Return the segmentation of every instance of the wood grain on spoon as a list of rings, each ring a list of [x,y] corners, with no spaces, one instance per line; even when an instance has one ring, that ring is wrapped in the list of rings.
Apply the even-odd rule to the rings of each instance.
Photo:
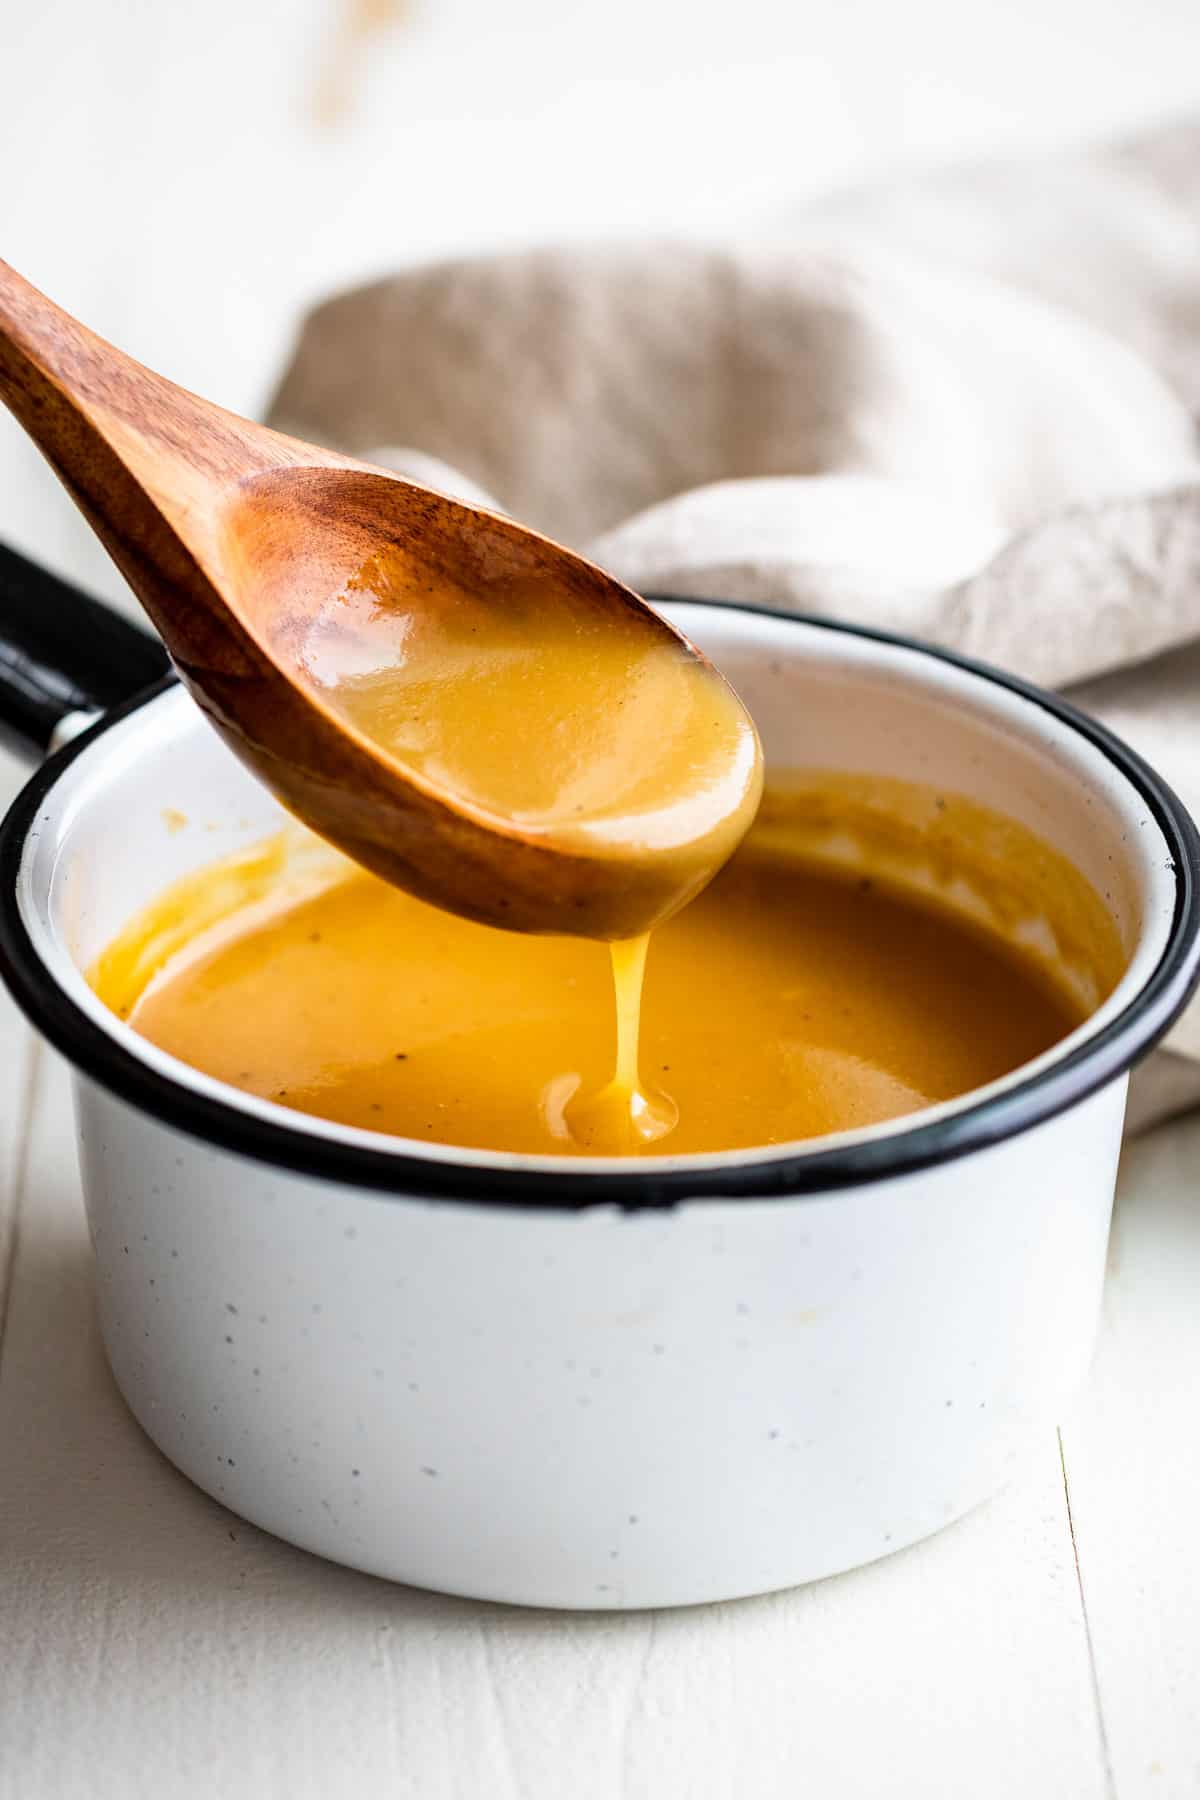
[[[642,932],[689,900],[739,840],[757,805],[762,764],[752,724],[730,689],[693,647],[631,592],[579,557],[504,518],[451,500],[344,456],[280,435],[189,394],[100,340],[0,262],[0,395],[48,457],[155,623],[189,689],[235,751],[295,815],[367,867],[427,900],[494,925],[616,939]]]

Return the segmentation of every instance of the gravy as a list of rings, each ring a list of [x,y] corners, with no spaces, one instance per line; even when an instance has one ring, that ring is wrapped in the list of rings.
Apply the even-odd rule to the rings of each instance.
[[[406,1138],[493,1150],[564,1155],[691,1153],[776,1144],[896,1118],[983,1085],[1046,1050],[1074,1027],[1120,975],[1121,953],[1103,905],[1088,886],[1044,847],[1036,861],[1006,823],[987,838],[1013,853],[1013,873],[965,867],[938,838],[939,878],[958,892],[975,875],[997,919],[1013,922],[1053,901],[1069,924],[1061,941],[1090,986],[1086,1005],[1052,965],[897,877],[896,800],[888,797],[887,841],[874,857],[865,826],[864,861],[840,867],[821,852],[829,816],[855,817],[848,792],[820,802],[770,793],[759,821],[704,892],[654,931],[649,947],[617,947],[628,987],[615,1027],[608,945],[504,932],[435,909],[338,860],[289,890],[282,839],[187,878],[126,930],[91,972],[97,992],[151,1042],[220,1080],[302,1112]],[[634,1004],[644,960],[645,984],[639,1038]],[[1060,900],[1027,884],[1053,877]],[[927,805],[939,833],[949,816]],[[914,837],[910,860],[929,844]]]
[[[753,722],[732,689],[712,666],[696,657],[664,627],[650,631],[639,613],[598,607],[562,585],[549,598],[538,584],[509,580],[502,595],[477,594],[446,579],[412,594],[416,575],[396,548],[369,560],[306,625],[297,656],[325,706],[429,787],[452,798],[481,822],[571,855],[620,867],[632,897],[625,935],[637,936],[691,900],[737,845],[755,814],[762,788],[761,754]],[[555,930],[595,935],[585,915],[563,915]]]

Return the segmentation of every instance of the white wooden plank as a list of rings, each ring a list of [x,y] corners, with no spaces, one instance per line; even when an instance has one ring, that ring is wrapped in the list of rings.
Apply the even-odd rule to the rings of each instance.
[[[5,992],[0,987],[0,1354],[2,1349],[18,1221],[19,1200],[33,1096],[33,1077],[36,1059],[34,1038]],[[4,812],[26,776],[28,770],[5,752],[0,750],[0,815]]]
[[[5,1671],[0,1688],[0,1795],[43,1800],[339,1799],[378,1795],[491,1800],[719,1800],[736,1793],[772,1800],[808,1793],[848,1800],[904,1793],[984,1800],[1031,1792],[1100,1800],[1107,1793],[1057,1451],[1052,1433],[1017,1487],[930,1543],[847,1577],[759,1601],[659,1615],[569,1617],[481,1606],[396,1588],[325,1565],[243,1526],[166,1466],[125,1412],[101,1360],[62,1068],[50,1057],[40,1092],[0,1393],[0,1615]]]
[[[1105,1725],[1119,1800],[1195,1800],[1200,1788],[1200,1413],[1200,1121],[1195,1117],[1127,1147],[1113,1235],[1101,1346],[1089,1391],[1063,1432],[1074,1526]]]
[[[2,1349],[19,1223],[20,1202],[26,1163],[27,1141],[37,1058],[37,1043],[7,996],[0,989],[0,1345]]]

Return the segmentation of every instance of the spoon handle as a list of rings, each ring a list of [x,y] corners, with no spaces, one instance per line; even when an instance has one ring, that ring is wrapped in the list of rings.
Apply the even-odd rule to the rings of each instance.
[[[51,302],[8,265],[0,261],[0,397],[37,443],[117,564],[181,667],[220,668],[238,676],[257,666],[240,624],[230,616],[221,592],[227,504],[248,478],[291,466],[346,460],[260,428],[176,386],[110,345]]]
[[[0,260],[0,396],[64,476],[87,472],[79,466],[95,448],[94,437],[104,440],[141,476],[147,463],[159,472],[159,498],[169,500],[174,486],[189,477],[214,485],[296,462],[299,446],[191,393],[140,364],[62,310],[4,262]],[[90,441],[80,443],[82,427]]]
[[[187,580],[189,560],[175,528],[175,518],[195,495],[183,457],[201,435],[187,414],[189,397],[100,339],[42,295],[10,267],[0,261],[0,397],[37,444],[139,595],[152,582]]]

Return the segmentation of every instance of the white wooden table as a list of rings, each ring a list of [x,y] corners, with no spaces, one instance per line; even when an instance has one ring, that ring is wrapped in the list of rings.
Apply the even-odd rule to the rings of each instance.
[[[1005,1494],[931,1542],[856,1574],[764,1600],[670,1614],[560,1617],[474,1605],[397,1588],[327,1566],[240,1523],[167,1467],[122,1408],[99,1348],[65,1077],[0,996],[0,1800],[769,1800],[928,1797],[1179,1800],[1200,1790],[1200,1119],[1162,1131],[1126,1154],[1098,1362],[1076,1410]],[[247,411],[261,406],[305,297],[404,260],[466,246],[641,228],[694,232],[748,223],[808,192],[910,156],[1062,141],[1194,108],[1200,101],[1195,0],[1012,0],[1003,7],[855,0],[820,10],[781,0],[504,0],[411,0],[409,20],[345,62],[350,109],[336,129],[316,125],[310,97],[349,13],[388,12],[381,0],[207,0],[205,5],[0,0],[0,252],[108,334],[188,384]],[[0,535],[117,599],[120,586],[27,445],[0,418]],[[17,766],[0,759],[0,801],[16,790]]]
[[[477,1605],[403,1589],[326,1565],[245,1525],[178,1476],[143,1436],[118,1397],[98,1341],[64,1070],[4,1006],[0,1017],[0,1722],[2,1800],[392,1800],[686,1800],[926,1797],[1182,1800],[1200,1793],[1200,1303],[1200,1119],[1161,1131],[1126,1152],[1097,1366],[1080,1403],[1006,1493],[931,1541],[857,1573],[764,1599],[670,1613],[568,1616]]]

